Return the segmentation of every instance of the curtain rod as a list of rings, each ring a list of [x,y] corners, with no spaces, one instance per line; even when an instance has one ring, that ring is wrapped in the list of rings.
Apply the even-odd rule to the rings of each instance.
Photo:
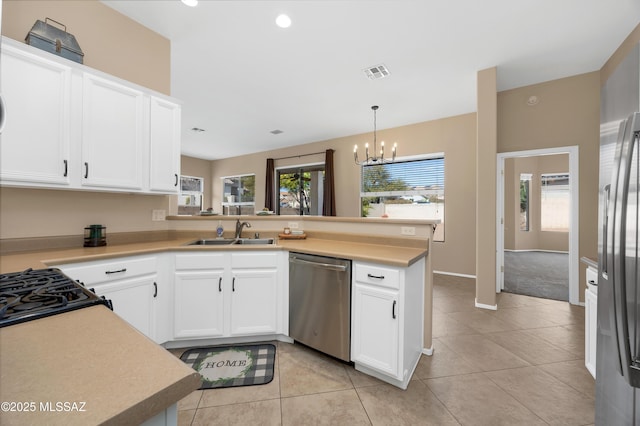
[[[310,156],[314,155],[325,154],[325,151],[321,152],[318,152],[306,154],[296,155],[285,157],[278,158],[274,158],[274,162],[276,160],[280,160],[294,158],[299,158],[305,156]]]

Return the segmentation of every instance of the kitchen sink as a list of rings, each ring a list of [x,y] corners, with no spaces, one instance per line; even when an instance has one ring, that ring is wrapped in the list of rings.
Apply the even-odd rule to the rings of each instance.
[[[241,239],[237,240],[234,244],[247,245],[247,244],[252,245],[265,245],[274,244],[274,239],[272,238],[259,238],[257,239]]]
[[[212,245],[230,245],[232,244],[237,240],[233,239],[200,239],[184,244],[189,246],[194,245],[201,245],[205,246]]]
[[[196,245],[199,246],[207,246],[230,245],[267,245],[274,244],[274,238],[264,238],[252,239],[244,238],[242,239],[200,239],[184,244],[190,246]]]

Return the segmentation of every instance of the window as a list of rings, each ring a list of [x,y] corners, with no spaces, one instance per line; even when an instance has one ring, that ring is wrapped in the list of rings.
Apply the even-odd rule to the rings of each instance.
[[[279,202],[277,208],[277,213],[281,215],[322,215],[323,208],[324,164],[318,165],[302,166],[278,170],[277,179],[279,191]]]
[[[199,215],[203,207],[203,191],[204,179],[200,177],[186,176],[180,176],[180,193],[178,197],[178,215]]]
[[[223,210],[223,214],[255,214],[255,174],[246,175],[232,176],[222,178],[223,186],[223,198],[222,202]]]
[[[541,177],[541,231],[564,232],[569,232],[570,208],[569,177],[569,173],[560,173],[558,174],[543,174]]]
[[[441,153],[425,158],[413,159],[382,164],[362,166],[361,175],[361,216],[366,217],[382,217],[416,219],[438,219],[442,222],[437,226],[434,235],[434,241],[444,241],[444,165],[444,157]]]
[[[519,187],[520,194],[520,231],[530,231],[530,206],[529,202],[530,200],[531,174],[520,174],[520,189]]]

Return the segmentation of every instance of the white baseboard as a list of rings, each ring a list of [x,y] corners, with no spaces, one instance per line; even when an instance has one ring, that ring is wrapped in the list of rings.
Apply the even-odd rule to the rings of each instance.
[[[428,356],[432,356],[434,352],[434,349],[432,345],[430,348],[423,348],[423,349],[422,353]]]
[[[493,310],[496,311],[497,309],[497,304],[495,305],[490,305],[479,303],[478,304],[477,299],[475,299],[475,307],[489,310]]]
[[[446,275],[453,276],[461,277],[466,278],[476,279],[476,276],[474,275],[462,274],[450,272],[442,271],[438,271],[434,270],[433,273],[436,274]]]

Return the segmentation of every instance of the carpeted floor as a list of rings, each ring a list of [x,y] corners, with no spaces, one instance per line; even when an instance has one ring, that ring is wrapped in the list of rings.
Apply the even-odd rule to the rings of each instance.
[[[557,300],[568,301],[569,293],[569,287],[568,254],[531,251],[521,252],[504,251],[505,264],[504,277],[504,291],[512,293]]]

